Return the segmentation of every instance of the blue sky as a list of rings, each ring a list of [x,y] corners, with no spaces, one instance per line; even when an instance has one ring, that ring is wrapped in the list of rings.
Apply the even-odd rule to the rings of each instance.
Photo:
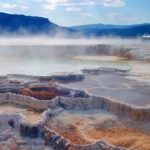
[[[111,24],[132,24],[150,22],[150,0],[0,0],[0,10],[1,12],[5,12],[19,14],[23,14],[28,15],[45,17],[49,18],[49,20],[59,25],[64,26],[69,26],[87,24],[94,24],[98,23]]]

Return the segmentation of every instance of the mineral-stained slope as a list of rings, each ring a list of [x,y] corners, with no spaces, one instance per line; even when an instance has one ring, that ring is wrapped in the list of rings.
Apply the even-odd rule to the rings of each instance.
[[[149,131],[149,127],[143,123],[138,124],[138,122],[133,121],[129,119],[126,119],[122,120],[121,118],[106,112],[106,111],[95,110],[81,111],[78,110],[74,111],[69,110],[65,111],[65,110],[58,115],[54,117],[49,119],[47,125],[50,128],[64,136],[66,138],[72,141],[72,143],[77,144],[90,144],[97,141],[97,140],[101,140],[106,141],[113,145],[118,146],[122,146],[128,148],[147,149],[150,145],[149,141],[150,139]],[[146,128],[145,129],[148,133],[143,132],[143,128]]]
[[[71,75],[71,79],[69,75],[43,77],[17,76],[6,76],[0,79],[0,125],[0,148],[5,149],[9,147],[10,150],[17,149],[42,149],[69,150],[123,150],[128,149],[149,150],[150,146],[150,102],[148,98],[148,92],[149,86],[141,82],[127,79],[125,76],[127,72],[122,70],[101,68],[96,70],[83,70],[83,75]],[[108,89],[113,92],[113,90],[118,88],[118,92],[116,92],[117,98],[116,100],[110,93],[107,94],[106,90]],[[133,95],[135,96],[131,99],[126,99],[126,98],[123,92],[121,93],[120,89],[125,90],[128,88],[128,96]],[[139,95],[132,91],[140,92],[143,103],[139,101]],[[98,94],[91,93],[96,89],[99,90]],[[139,103],[143,104],[140,107]],[[78,90],[77,88],[81,89],[83,90]],[[119,82],[115,79],[117,78]],[[84,91],[85,89],[88,93]]]

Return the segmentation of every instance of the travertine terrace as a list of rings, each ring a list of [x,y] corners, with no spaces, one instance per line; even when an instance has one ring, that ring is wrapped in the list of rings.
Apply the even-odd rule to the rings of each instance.
[[[11,149],[39,149],[72,150],[123,150],[127,149],[150,150],[150,105],[149,94],[150,86],[143,82],[142,82],[127,78],[129,70],[124,70],[105,68],[99,68],[97,69],[84,69],[81,74],[71,74],[47,76],[36,76],[10,75],[4,76],[0,78],[0,132],[0,148],[5,149],[9,147]],[[30,139],[32,142],[29,143]]]

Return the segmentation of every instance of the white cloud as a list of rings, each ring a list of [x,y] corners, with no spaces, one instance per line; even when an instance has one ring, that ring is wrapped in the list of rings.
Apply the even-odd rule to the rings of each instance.
[[[122,0],[104,0],[100,3],[104,6],[107,7],[120,7],[125,6],[125,2]]]
[[[16,6],[16,5],[4,4],[0,4],[1,7],[4,8],[15,8]]]
[[[46,1],[52,4],[60,3],[64,3],[68,1],[69,0],[34,0],[37,1],[41,2]]]
[[[17,5],[18,8],[24,9],[28,9],[28,7],[24,6],[19,6]]]
[[[44,0],[45,1],[56,4],[57,3],[64,3],[68,1],[69,0]],[[42,1],[44,1],[42,0],[40,0]]]
[[[27,9],[27,7],[14,4],[10,4],[4,3],[5,4],[0,4],[1,7],[7,9],[18,8],[23,9]]]
[[[40,2],[47,1],[52,3],[52,2],[56,3],[54,2],[61,2],[61,0],[32,0],[35,1],[39,1]]]
[[[43,4],[43,8],[53,10],[57,7],[55,6],[84,6],[97,5],[101,5],[105,7],[121,7],[125,5],[125,2],[122,0],[100,0],[102,1],[98,0],[85,0],[74,2],[72,1],[71,3],[71,0],[37,0],[40,1],[46,1],[50,4],[44,5]]]
[[[52,3],[65,2],[69,1],[67,0],[46,0]]]
[[[61,2],[61,3],[66,2],[69,0],[46,0],[52,3],[56,3]]]
[[[57,5],[50,4],[52,5],[43,5],[43,7],[44,9],[55,10],[56,6]]]
[[[95,5],[95,2],[94,1],[84,2],[79,2],[75,3],[74,1],[74,3],[70,2],[67,1],[69,0],[45,0],[51,3],[47,5],[43,5],[43,8],[53,10],[57,7],[55,6],[80,6],[91,5]],[[39,0],[42,1],[44,0]]]
[[[78,12],[82,11],[80,8],[76,7],[69,7],[65,9],[67,10],[66,11]]]
[[[95,2],[93,1],[89,1],[91,2],[87,2],[73,3],[59,3],[56,5],[69,6],[74,6],[77,5],[75,6],[86,5],[95,5]]]
[[[92,15],[88,13],[81,13],[82,16],[87,17],[91,17]]]

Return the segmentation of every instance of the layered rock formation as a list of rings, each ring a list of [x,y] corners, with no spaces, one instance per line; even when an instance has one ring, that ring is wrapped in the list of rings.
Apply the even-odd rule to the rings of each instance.
[[[4,86],[0,85],[0,104],[16,105],[21,108],[22,107],[30,109],[30,111],[34,111],[43,112],[43,119],[39,120],[39,122],[34,123],[30,123],[26,121],[22,115],[16,114],[10,115],[4,114],[0,114],[0,116],[3,125],[8,125],[9,127],[19,131],[21,137],[29,137],[32,139],[39,138],[45,141],[44,145],[48,145],[52,146],[57,150],[91,150],[103,149],[114,150],[123,150],[126,148],[116,147],[119,145],[111,146],[110,144],[100,141],[101,138],[97,139],[97,141],[89,141],[81,137],[80,132],[78,129],[79,124],[74,125],[70,124],[66,129],[65,127],[66,132],[61,132],[58,130],[53,130],[51,125],[47,122],[60,114],[65,110],[67,111],[69,110],[85,111],[89,110],[90,111],[95,109],[104,111],[109,112],[113,114],[117,117],[125,120],[129,119],[135,122],[135,124],[142,126],[142,123],[148,124],[150,121],[150,107],[135,107],[128,104],[118,102],[105,97],[95,96],[88,94],[84,91],[75,89],[66,88],[57,84],[51,83],[55,80],[53,80],[43,77],[42,81],[38,79],[35,79],[39,81],[33,82],[29,82],[21,84],[20,83],[16,84],[8,84],[8,83]],[[118,72],[120,74],[124,74],[126,71],[115,69],[106,69],[102,68],[97,70],[83,70],[84,74],[89,75],[109,74]],[[60,81],[65,81],[69,77],[62,77]],[[143,129],[139,128],[137,129],[142,131],[139,132],[143,137]],[[80,140],[74,142],[74,139],[79,137]],[[77,137],[72,136],[78,133]],[[145,129],[149,132],[150,130],[149,128]],[[91,131],[88,131],[89,135],[90,136]],[[109,126],[109,128],[113,131]],[[80,78],[76,79],[79,80]]]

